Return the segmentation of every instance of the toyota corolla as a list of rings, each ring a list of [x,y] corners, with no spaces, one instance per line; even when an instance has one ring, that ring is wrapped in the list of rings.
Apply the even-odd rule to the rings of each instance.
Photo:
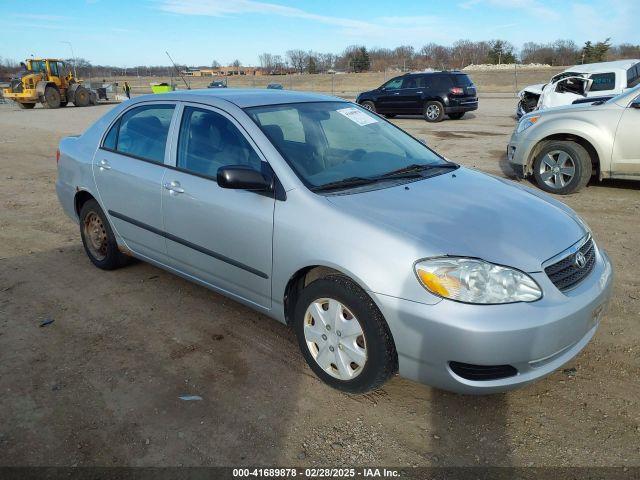
[[[569,208],[541,192],[461,166],[446,159],[389,122],[359,106],[334,97],[288,91],[219,89],[142,96],[115,107],[82,135],[63,139],[58,150],[57,194],[65,211],[78,225],[86,253],[95,266],[109,270],[126,265],[133,256],[233,298],[294,328],[304,357],[315,374],[332,387],[351,392],[365,392],[380,386],[394,373],[444,389],[467,393],[490,393],[518,387],[545,376],[573,358],[593,337],[610,295],[613,269],[605,252],[596,243],[587,225]]]

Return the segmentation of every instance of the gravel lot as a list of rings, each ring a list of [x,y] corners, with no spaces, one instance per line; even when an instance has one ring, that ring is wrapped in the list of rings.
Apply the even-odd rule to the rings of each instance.
[[[599,244],[608,251],[616,269],[615,292],[609,311],[593,341],[573,362],[544,380],[516,392],[485,397],[458,396],[396,378],[374,394],[353,397],[329,389],[314,377],[299,353],[292,330],[219,295],[143,263],[109,273],[93,268],[82,249],[77,226],[63,215],[54,192],[56,145],[62,136],[79,133],[112,106],[23,111],[9,104],[0,106],[0,404],[0,465],[278,465],[283,466],[326,465],[556,465],[571,466],[640,465],[640,276],[640,183],[615,181],[592,185],[576,195],[561,198],[588,221]],[[514,97],[481,97],[480,110],[462,120],[431,125],[418,118],[395,119],[397,124],[427,141],[451,160],[501,176],[511,176],[504,159],[505,146],[513,126]],[[201,395],[202,401],[181,401],[181,394]],[[55,322],[45,327],[38,326],[47,318]]]

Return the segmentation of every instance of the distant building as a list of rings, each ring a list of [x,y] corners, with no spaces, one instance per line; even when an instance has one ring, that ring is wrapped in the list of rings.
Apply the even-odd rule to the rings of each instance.
[[[223,66],[215,68],[202,68],[190,67],[180,72],[185,76],[194,77],[219,76],[247,75],[250,76],[259,76],[264,74],[263,70],[258,67],[245,67],[241,66],[237,67],[233,66]]]

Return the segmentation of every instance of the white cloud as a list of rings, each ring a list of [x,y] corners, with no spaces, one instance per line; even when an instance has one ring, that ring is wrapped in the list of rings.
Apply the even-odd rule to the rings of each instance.
[[[274,15],[312,21],[341,28],[344,35],[349,37],[382,38],[397,34],[399,42],[414,39],[416,35],[428,34],[435,38],[443,40],[449,38],[432,28],[440,22],[436,17],[426,16],[390,16],[366,21],[342,17],[322,15],[309,12],[302,9],[271,3],[252,0],[159,0],[157,5],[160,10],[174,14],[200,16],[222,17],[232,15],[251,14]]]
[[[59,15],[43,14],[12,14],[11,17],[15,18],[27,20],[50,21],[56,22],[70,19],[68,17]]]
[[[555,8],[550,8],[546,6],[538,0],[469,0],[459,4],[460,8],[471,9],[477,6],[488,6],[506,10],[519,10],[526,14],[550,21],[558,21],[561,17],[559,10]]]

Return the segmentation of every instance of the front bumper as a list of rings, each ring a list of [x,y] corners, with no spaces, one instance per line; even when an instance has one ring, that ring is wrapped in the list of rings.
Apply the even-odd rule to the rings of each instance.
[[[534,145],[526,140],[527,129],[519,134],[514,131],[507,146],[507,160],[510,166],[518,178],[524,178],[531,173],[531,166],[529,162]]]
[[[543,298],[535,302],[498,305],[470,305],[444,299],[433,306],[378,294],[372,294],[386,318],[395,342],[399,359],[399,372],[401,376],[447,390],[469,394],[489,394],[517,388],[550,374],[579,353],[594,335],[603,311],[611,294],[613,275],[611,264],[605,252],[598,249],[596,263],[592,272],[575,288],[563,293],[554,286],[544,272],[531,273],[544,292]],[[451,361],[483,366],[496,365],[510,365],[517,369],[517,374],[506,378],[491,380],[470,380],[459,376],[449,367]]]

